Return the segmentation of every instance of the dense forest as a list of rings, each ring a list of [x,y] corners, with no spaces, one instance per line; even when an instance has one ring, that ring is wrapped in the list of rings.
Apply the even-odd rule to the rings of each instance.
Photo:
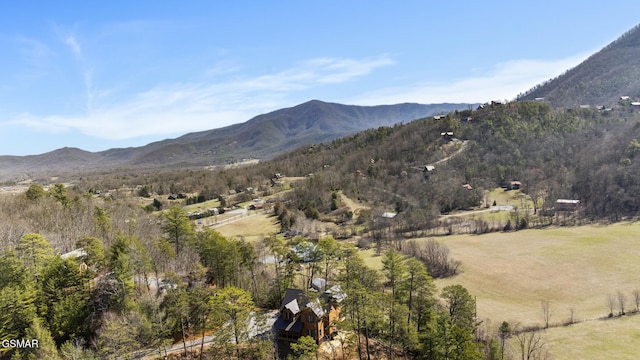
[[[367,131],[326,143],[305,147],[255,166],[199,170],[171,170],[149,173],[106,171],[63,180],[68,184],[32,183],[26,191],[0,196],[0,338],[5,339],[39,339],[39,348],[0,348],[2,358],[56,359],[131,358],[147,355],[182,357],[259,359],[315,357],[316,346],[304,341],[284,351],[267,337],[254,335],[268,331],[261,310],[278,309],[286,287],[307,288],[311,279],[320,274],[328,281],[341,285],[347,295],[340,326],[345,335],[341,352],[354,358],[502,359],[505,338],[518,332],[505,324],[499,329],[485,329],[475,320],[475,299],[464,287],[454,285],[437,292],[431,278],[455,274],[457,264],[446,256],[446,248],[434,249],[436,262],[407,238],[435,234],[434,230],[485,232],[547,225],[559,221],[553,208],[557,199],[579,199],[584,206],[570,217],[573,222],[614,221],[637,217],[640,210],[640,165],[635,157],[640,151],[640,115],[627,103],[610,110],[593,108],[559,111],[540,101],[505,104],[486,104],[479,108]],[[261,241],[226,238],[215,230],[199,227],[181,206],[214,199],[222,211],[256,197],[273,198],[269,211],[278,219],[281,232],[265,234]],[[477,222],[473,227],[454,229],[455,221],[442,216],[463,209],[488,207],[483,191],[501,187],[507,189],[517,180],[535,207],[511,227]],[[354,244],[365,247],[375,243],[384,261],[381,272],[368,268]],[[304,227],[315,222],[332,223],[322,234],[305,232]],[[343,196],[369,208],[354,214],[343,202]],[[292,250],[299,245],[314,249],[310,259],[302,259]],[[396,214],[392,219],[381,215],[389,210]],[[282,177],[298,179],[284,184]],[[201,339],[200,348],[192,341]]]

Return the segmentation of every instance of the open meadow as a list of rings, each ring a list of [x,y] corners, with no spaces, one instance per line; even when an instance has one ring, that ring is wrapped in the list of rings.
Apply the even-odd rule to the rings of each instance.
[[[462,273],[454,277],[436,281],[439,287],[454,284],[463,284],[477,299],[477,310],[479,319],[490,319],[495,324],[503,321],[518,322],[526,326],[543,325],[542,300],[548,300],[551,308],[550,324],[561,323],[569,321],[571,310],[575,321],[607,316],[610,312],[609,296],[615,297],[614,315],[618,312],[618,291],[626,298],[626,310],[636,309],[632,292],[640,287],[640,242],[638,238],[640,223],[625,223],[605,226],[587,226],[486,234],[482,235],[462,235],[437,238],[451,250],[451,256],[462,263]]]
[[[542,338],[553,359],[574,359],[607,360],[614,359],[619,360],[626,359],[630,360],[638,358],[638,343],[640,339],[640,315],[634,315],[614,319],[584,322],[565,327],[550,328],[542,332]],[[517,346],[513,338],[511,346]]]
[[[587,226],[486,234],[450,236],[435,238],[450,249],[452,257],[462,263],[462,273],[452,278],[436,280],[438,288],[453,284],[461,284],[477,297],[478,320],[483,320],[489,331],[495,331],[502,321],[507,321],[513,326],[544,326],[542,300],[548,300],[550,305],[550,328],[541,332],[543,341],[554,359],[637,359],[640,334],[640,317],[637,313],[634,290],[640,289],[640,223],[621,223],[607,226]],[[634,311],[633,315],[617,317],[620,310],[619,297],[621,293],[627,314]],[[569,322],[572,317],[575,323],[569,326],[557,326]],[[615,318],[605,319],[612,309]]]
[[[266,213],[240,217],[240,220],[230,222],[214,228],[224,236],[228,238],[234,238],[238,239],[243,238],[249,242],[253,242],[258,241],[272,233],[278,232],[279,226],[277,222],[277,218],[270,213]]]

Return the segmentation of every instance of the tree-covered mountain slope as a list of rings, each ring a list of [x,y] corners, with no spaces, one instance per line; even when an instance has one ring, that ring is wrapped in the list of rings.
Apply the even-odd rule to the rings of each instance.
[[[409,227],[419,223],[425,226],[441,214],[482,205],[484,190],[510,186],[512,181],[519,181],[523,191],[535,199],[537,208],[551,209],[558,198],[580,199],[584,206],[584,214],[591,218],[617,218],[640,215],[640,161],[635,157],[640,150],[637,140],[640,136],[640,115],[628,107],[620,107],[610,111],[591,109],[554,110],[550,105],[539,102],[516,102],[505,105],[496,105],[473,111],[453,112],[440,120],[424,119],[405,124],[368,130],[352,136],[305,148],[276,158],[270,167],[291,175],[314,174],[292,194],[293,209],[305,211],[311,207],[324,214],[332,211],[331,192],[340,190],[349,196],[379,208],[380,214],[385,209],[398,211]]]
[[[557,77],[539,85],[519,96],[519,100],[533,100],[537,98],[543,98],[555,107],[570,108],[581,105],[600,106],[610,106],[619,102],[621,97],[629,97],[629,101],[640,100],[640,25],[635,27],[607,46],[574,68]]]

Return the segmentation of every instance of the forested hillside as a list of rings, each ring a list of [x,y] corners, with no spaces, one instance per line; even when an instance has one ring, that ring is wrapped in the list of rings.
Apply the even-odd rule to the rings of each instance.
[[[638,114],[629,107],[620,107],[610,111],[591,109],[554,110],[547,104],[536,102],[522,102],[487,107],[479,110],[452,113],[440,120],[424,119],[408,124],[369,130],[354,136],[307,148],[281,157],[271,165],[290,173],[315,175],[296,191],[292,199],[301,211],[312,205],[322,213],[331,211],[330,191],[341,190],[353,197],[379,207],[380,211],[393,210],[401,213],[396,220],[408,227],[418,226],[425,227],[440,214],[481,205],[483,190],[509,186],[512,181],[520,181],[524,192],[530,195],[538,208],[551,209],[558,198],[579,199],[584,205],[584,215],[590,218],[616,220],[626,216],[636,217],[640,208],[638,193],[640,164],[635,159],[640,128]],[[437,162],[461,149],[460,153],[445,162]],[[432,172],[422,171],[427,164],[436,164]],[[448,131],[454,135],[440,135]]]
[[[624,34],[618,39],[590,57],[582,63],[559,76],[533,88],[518,97],[519,100],[533,100],[537,98],[543,98],[555,107],[568,108],[576,107],[580,105],[601,106],[610,106],[617,103],[623,95],[634,101],[640,100],[640,26],[636,26]]]

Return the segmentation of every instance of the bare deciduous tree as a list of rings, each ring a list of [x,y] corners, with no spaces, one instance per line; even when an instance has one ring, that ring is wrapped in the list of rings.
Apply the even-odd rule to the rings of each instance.
[[[542,334],[538,331],[516,331],[515,338],[522,360],[545,360],[550,358],[549,351],[545,347],[546,344],[542,338]]]
[[[626,300],[626,296],[622,291],[618,291],[617,294],[617,300],[619,311],[619,315],[625,315],[625,308]]]
[[[615,306],[616,300],[614,296],[615,295],[609,294],[607,300],[608,300],[609,312],[609,317],[613,317],[613,311]]]
[[[637,313],[640,309],[640,291],[639,289],[635,289],[632,293],[635,305],[635,310]]]
[[[450,250],[444,245],[430,238],[426,243],[420,243],[413,241],[409,241],[403,249],[403,252],[410,257],[415,257],[424,262],[430,275],[434,278],[444,278],[457,275],[460,262],[450,257]]]
[[[575,307],[570,307],[569,310],[569,324],[574,324],[575,322]]]
[[[547,299],[543,299],[541,302],[542,313],[544,322],[545,324],[545,328],[548,328],[552,314],[553,313],[550,301]]]

